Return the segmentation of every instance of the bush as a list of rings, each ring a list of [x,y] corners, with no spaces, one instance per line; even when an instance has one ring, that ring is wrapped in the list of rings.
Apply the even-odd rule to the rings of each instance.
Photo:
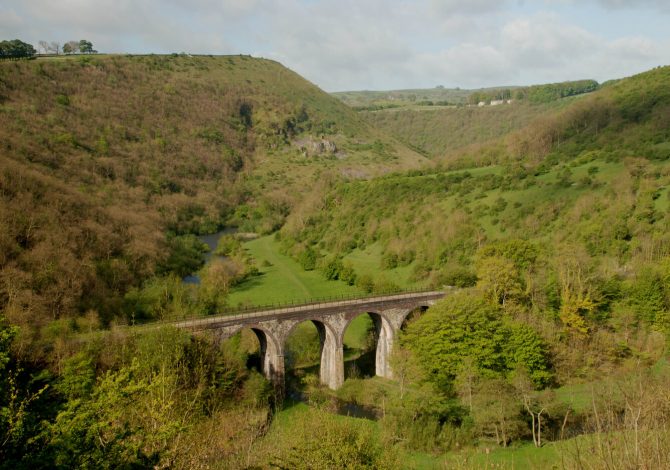
[[[355,285],[362,290],[367,293],[372,293],[374,289],[375,284],[373,279],[369,274],[358,275],[356,280]]]
[[[388,252],[382,256],[381,265],[382,269],[395,269],[398,265],[398,255],[392,252]]]
[[[322,268],[322,272],[324,276],[327,280],[336,280],[340,278],[340,274],[344,267],[342,261],[336,257],[332,257],[323,264]]]
[[[316,251],[309,246],[304,249],[300,254],[298,260],[301,266],[304,270],[309,271],[313,270],[316,268],[318,256]]]
[[[235,253],[241,250],[242,246],[240,241],[232,235],[225,235],[219,238],[216,249],[214,250],[214,254],[220,256],[230,256]]]
[[[395,282],[391,281],[384,277],[383,277],[375,281],[373,291],[374,293],[383,294],[397,292],[401,290],[399,286]]]
[[[353,286],[357,280],[357,276],[352,264],[348,262],[344,263],[339,275],[339,279],[345,282],[350,286]]]
[[[384,446],[374,429],[361,423],[354,423],[350,420],[342,420],[328,412],[317,410],[310,410],[309,415],[296,417],[301,421],[293,424],[295,431],[290,436],[275,443],[274,455],[271,459],[272,467],[297,469],[317,469],[340,468],[373,469],[377,468],[392,469],[401,467],[397,453],[392,446]]]
[[[438,287],[445,286],[453,286],[461,288],[472,287],[477,284],[477,276],[474,272],[462,267],[447,267],[439,273],[435,283]]]

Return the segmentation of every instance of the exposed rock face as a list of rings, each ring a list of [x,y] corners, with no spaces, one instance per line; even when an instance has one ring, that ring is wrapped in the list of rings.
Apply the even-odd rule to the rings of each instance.
[[[338,148],[334,141],[323,138],[318,139],[311,137],[310,138],[296,142],[295,143],[301,150],[302,154],[306,157],[311,157],[329,155],[334,155],[338,153]]]
[[[329,154],[333,154],[337,152],[337,148],[334,142],[324,139],[317,142],[312,142],[312,151],[316,154],[322,154],[326,153]]]

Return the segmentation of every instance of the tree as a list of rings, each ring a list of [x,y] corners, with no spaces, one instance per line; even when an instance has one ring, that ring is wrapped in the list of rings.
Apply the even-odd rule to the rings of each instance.
[[[271,466],[278,468],[307,469],[347,468],[367,469],[380,468],[401,468],[397,453],[392,447],[384,446],[372,428],[343,421],[330,413],[316,410],[314,412],[298,418],[302,421],[296,427],[296,433],[287,438],[279,437],[272,449]]]
[[[412,352],[406,348],[396,347],[392,351],[389,360],[393,373],[393,377],[397,380],[399,385],[400,399],[403,399],[409,384],[424,380],[423,371]]]
[[[0,58],[28,58],[32,57],[37,53],[33,46],[18,39],[1,41],[0,42]]]
[[[512,298],[521,296],[522,292],[522,285],[518,271],[513,262],[499,256],[492,256],[485,258],[478,262],[477,274],[479,279],[477,286],[482,290],[489,301],[498,304],[505,305],[506,301]]]
[[[502,379],[483,379],[473,397],[473,410],[472,415],[478,432],[486,437],[494,438],[496,443],[505,447],[514,439],[522,436],[526,429],[520,415],[520,407],[515,396],[515,389],[506,381]]]
[[[0,315],[0,462],[6,463],[8,468],[13,466],[9,463],[13,457],[19,457],[26,444],[33,436],[31,431],[36,424],[35,416],[30,407],[31,403],[37,400],[46,390],[48,385],[34,392],[24,387],[20,378],[21,371],[16,365],[16,359],[12,357],[11,344],[19,332],[18,328],[8,325]]]
[[[455,380],[456,391],[462,401],[465,401],[471,414],[473,411],[473,397],[476,392],[480,379],[479,372],[474,361],[471,357],[465,357],[457,374]]]
[[[464,358],[470,357],[480,372],[489,375],[499,373],[505,370],[505,360],[502,346],[507,337],[503,327],[499,310],[476,295],[461,293],[449,297],[433,306],[423,315],[409,326],[402,342],[414,351],[419,361],[440,388],[450,389],[454,379],[460,371]]]
[[[81,53],[89,54],[97,52],[93,49],[93,46],[91,42],[84,39],[83,39],[79,41],[78,48]]]
[[[40,50],[41,48],[42,53],[47,54],[49,51],[49,44],[48,42],[44,40],[40,40],[38,43]]]
[[[63,52],[66,54],[70,54],[79,52],[80,48],[80,46],[79,42],[75,41],[67,41],[63,46]]]
[[[533,442],[536,447],[542,447],[542,416],[549,413],[549,409],[554,400],[553,391],[549,390],[539,393],[535,391],[532,383],[528,374],[524,368],[520,368],[515,371],[512,381],[513,385],[520,397],[524,408],[531,418],[531,426]]]
[[[60,52],[60,43],[55,41],[52,41],[49,45],[48,52],[54,53],[55,54],[59,54]]]
[[[589,335],[590,327],[587,317],[594,312],[597,306],[591,295],[591,288],[593,277],[589,272],[588,257],[576,250],[570,253],[568,247],[564,247],[559,253],[557,269],[560,283],[560,292],[561,304],[559,312],[559,317],[566,327],[581,336]]]
[[[505,321],[500,308],[471,293],[456,293],[433,306],[423,315],[408,326],[401,342],[412,350],[432,380],[442,389],[450,390],[454,384],[461,393],[470,394],[462,382],[473,383],[477,375],[483,378],[504,377],[520,365],[526,367],[537,386],[545,385],[550,380],[548,355],[544,343],[533,329],[517,322]]]

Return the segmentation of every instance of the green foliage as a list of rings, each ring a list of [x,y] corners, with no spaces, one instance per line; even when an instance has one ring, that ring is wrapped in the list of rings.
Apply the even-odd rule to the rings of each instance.
[[[63,370],[55,387],[58,392],[67,400],[81,400],[89,397],[93,389],[96,382],[96,374],[94,360],[86,353],[81,352],[67,359],[64,364]]]
[[[499,256],[508,260],[514,263],[515,267],[520,270],[524,270],[532,268],[537,259],[539,254],[539,250],[534,243],[525,240],[517,239],[512,239],[491,243],[486,245],[479,250],[477,254],[479,258],[485,258],[493,256]]]
[[[475,428],[478,433],[487,439],[493,440],[496,444],[507,447],[511,441],[523,436],[526,431],[526,425],[521,417],[521,403],[517,400],[514,388],[505,380],[498,378],[487,378],[482,381],[472,399],[472,416]]]
[[[69,467],[114,468],[121,466],[150,465],[157,463],[161,451],[165,451],[167,442],[182,429],[179,421],[167,417],[174,412],[175,403],[171,401],[159,402],[161,389],[175,385],[173,376],[162,371],[149,379],[138,377],[139,363],[134,363],[115,372],[106,372],[88,398],[69,401],[47,430],[48,442],[54,454],[53,458],[55,465]],[[151,431],[145,427],[150,421],[154,421]]]
[[[382,276],[376,280],[374,284],[373,291],[375,293],[381,294],[385,294],[392,293],[400,291],[400,287],[393,281],[384,276]]]
[[[309,322],[305,322],[298,325],[287,340],[286,349],[286,368],[291,369],[319,364],[321,356],[321,345],[319,335],[315,327]]]
[[[397,455],[391,448],[384,446],[372,429],[368,427],[340,420],[331,414],[323,411],[316,411],[302,419],[295,434],[282,438],[288,442],[280,442],[278,448],[270,458],[271,465],[282,468],[311,469],[352,468],[368,469],[383,468],[393,469],[402,467]]]
[[[0,41],[0,59],[5,58],[31,58],[37,53],[33,46],[18,39],[6,40]]]
[[[507,368],[512,369],[523,368],[529,372],[529,377],[534,387],[541,389],[551,384],[552,377],[552,373],[550,369],[549,352],[548,346],[539,334],[531,327],[522,323],[511,323],[506,326],[509,336],[508,340],[504,346],[507,358]]]
[[[374,280],[371,275],[365,274],[357,276],[355,285],[363,291],[367,293],[372,293],[375,287]]]
[[[17,467],[27,454],[39,451],[40,443],[35,437],[41,427],[39,410],[48,416],[49,406],[45,407],[43,400],[48,393],[49,383],[44,384],[47,374],[30,377],[18,364],[18,359],[12,352],[12,343],[19,333],[19,329],[7,324],[4,317],[0,316],[0,467]]]
[[[78,47],[80,52],[84,54],[97,53],[95,52],[98,52],[93,49],[93,45],[90,41],[83,39],[79,41]]]
[[[222,235],[217,242],[217,246],[213,253],[218,256],[230,256],[234,254],[242,252],[242,245],[240,241],[233,235]]]
[[[68,96],[63,94],[58,94],[56,97],[56,101],[59,105],[64,106],[68,106],[70,105],[70,101]]]
[[[639,272],[636,278],[629,286],[627,299],[640,319],[650,325],[655,325],[660,327],[665,318],[664,313],[668,311],[667,298],[667,287],[661,275],[649,266]]]
[[[345,262],[340,270],[338,278],[350,286],[356,285],[357,280],[357,275],[352,264],[349,262]]]
[[[520,298],[522,294],[522,285],[519,273],[513,262],[506,259],[500,256],[489,256],[479,260],[477,264],[477,275],[478,279],[477,286],[485,295],[487,299],[491,302],[504,305],[507,301]]]
[[[515,99],[527,99],[533,103],[544,103],[566,97],[580,94],[593,92],[599,88],[599,84],[594,80],[582,80],[578,81],[574,81],[542,85],[537,85],[520,89],[515,91]]]
[[[344,267],[343,263],[340,258],[336,257],[331,257],[331,258],[324,260],[321,270],[324,276],[328,280],[336,280],[340,278],[340,274]]]
[[[0,315],[0,372],[3,372],[7,366],[10,360],[10,347],[13,340],[18,333],[18,328],[7,325],[5,318]],[[0,383],[0,393],[2,390],[1,381]]]
[[[190,294],[188,286],[184,285],[180,277],[173,275],[158,277],[150,279],[140,288],[131,288],[124,297],[124,310],[129,323],[183,317],[190,311]]]
[[[477,275],[464,267],[454,266],[450,266],[439,272],[436,282],[437,286],[453,286],[461,288],[470,287],[474,286],[477,282]]]
[[[477,296],[469,293],[456,293],[448,297],[431,308],[422,316],[409,326],[401,342],[413,351],[434,382],[443,390],[451,391],[464,358],[470,358],[479,373],[485,377],[502,377],[519,365],[526,366],[538,386],[545,385],[549,377],[549,365],[546,347],[533,330],[503,320],[501,311]],[[510,341],[519,349],[510,349]]]
[[[202,242],[194,235],[172,236],[168,241],[169,253],[168,257],[160,266],[161,271],[168,273],[172,272],[182,277],[190,274],[198,270],[204,263],[204,255],[209,249],[206,244]]]
[[[298,260],[302,268],[307,271],[310,271],[315,269],[317,265],[318,257],[317,253],[312,247],[308,246],[301,253]]]

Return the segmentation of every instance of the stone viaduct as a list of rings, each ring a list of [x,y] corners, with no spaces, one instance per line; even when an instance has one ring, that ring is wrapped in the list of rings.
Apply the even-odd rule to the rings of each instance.
[[[286,341],[295,327],[305,321],[310,321],[316,326],[321,342],[320,381],[332,389],[338,389],[344,382],[343,338],[347,327],[353,319],[362,314],[369,314],[375,326],[377,344],[376,351],[376,375],[391,378],[392,373],[389,363],[389,356],[395,338],[409,314],[418,309],[425,309],[446,295],[444,291],[407,293],[311,304],[263,310],[245,314],[208,317],[177,322],[175,326],[196,332],[210,330],[220,339],[225,339],[246,328],[251,329],[259,339],[262,368],[264,375],[278,387],[283,387],[285,370],[284,357]]]

